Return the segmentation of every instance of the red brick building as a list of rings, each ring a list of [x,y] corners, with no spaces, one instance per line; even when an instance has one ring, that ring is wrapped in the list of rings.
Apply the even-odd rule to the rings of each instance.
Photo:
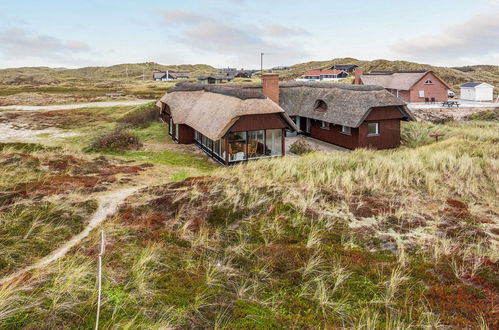
[[[371,85],[381,86],[394,95],[409,103],[428,102],[438,102],[447,101],[448,97],[449,85],[439,77],[432,71],[374,71],[369,73],[363,74],[361,69],[355,70],[355,77],[354,84]]]

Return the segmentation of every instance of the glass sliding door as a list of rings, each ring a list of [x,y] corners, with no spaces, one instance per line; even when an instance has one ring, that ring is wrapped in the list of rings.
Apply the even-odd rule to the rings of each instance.
[[[268,156],[282,156],[282,129],[269,129],[271,130],[266,130],[266,150],[265,155]]]
[[[228,149],[229,157],[229,161],[233,162],[236,161],[241,161],[247,159],[246,150],[247,136],[246,132],[230,132],[228,136],[229,141],[229,151]]]
[[[263,157],[265,156],[265,131],[263,130],[260,130],[256,131],[249,131],[248,134],[248,159]]]

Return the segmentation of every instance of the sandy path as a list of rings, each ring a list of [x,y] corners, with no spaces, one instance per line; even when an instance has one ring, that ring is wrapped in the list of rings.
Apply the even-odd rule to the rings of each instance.
[[[120,204],[129,196],[143,187],[132,187],[108,192],[98,197],[99,206],[95,213],[91,217],[88,224],[82,232],[74,236],[61,246],[37,262],[1,279],[0,280],[0,286],[26,273],[46,266],[56,260],[64,256],[72,248],[81,242],[84,238],[88,236],[91,231],[105,220],[109,216],[116,212]]]
[[[20,105],[0,106],[0,110],[7,110],[30,111],[42,111],[61,110],[76,109],[92,107],[105,107],[122,106],[126,106],[139,105],[149,103],[155,100],[134,100],[132,101],[124,101],[102,102],[80,103],[61,105],[34,106]]]

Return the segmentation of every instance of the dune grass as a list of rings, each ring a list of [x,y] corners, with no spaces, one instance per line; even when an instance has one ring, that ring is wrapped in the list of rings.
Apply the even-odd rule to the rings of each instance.
[[[467,122],[438,125],[446,134],[445,140],[386,151],[360,150],[349,153],[326,154],[312,153],[302,157],[264,160],[212,171],[210,176],[147,189],[132,197],[115,217],[103,225],[108,245],[104,261],[104,289],[101,322],[103,328],[219,328],[242,329],[341,328],[374,329],[496,327],[497,320],[494,310],[498,290],[497,275],[498,250],[493,229],[497,226],[498,145],[498,124],[493,122]],[[30,289],[19,282],[0,293],[0,320],[6,327],[85,328],[94,325],[96,303],[94,265],[99,236],[97,230],[74,252],[44,271],[33,275]],[[143,155],[139,152],[128,156],[132,158],[148,157],[164,164],[187,164],[192,158],[160,152]],[[435,125],[423,124],[404,128],[427,131]],[[186,175],[180,170],[173,176],[174,182],[183,179]],[[415,133],[416,141],[425,134]]]

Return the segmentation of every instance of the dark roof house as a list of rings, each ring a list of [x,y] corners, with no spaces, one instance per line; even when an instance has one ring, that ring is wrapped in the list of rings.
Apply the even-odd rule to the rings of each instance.
[[[354,72],[355,69],[358,68],[358,65],[350,64],[336,64],[331,67],[331,69],[335,70],[334,69],[343,71],[348,72]]]
[[[218,84],[232,81],[234,78],[234,76],[222,75],[203,75],[205,76],[200,76],[197,78],[200,83],[205,84]]]

